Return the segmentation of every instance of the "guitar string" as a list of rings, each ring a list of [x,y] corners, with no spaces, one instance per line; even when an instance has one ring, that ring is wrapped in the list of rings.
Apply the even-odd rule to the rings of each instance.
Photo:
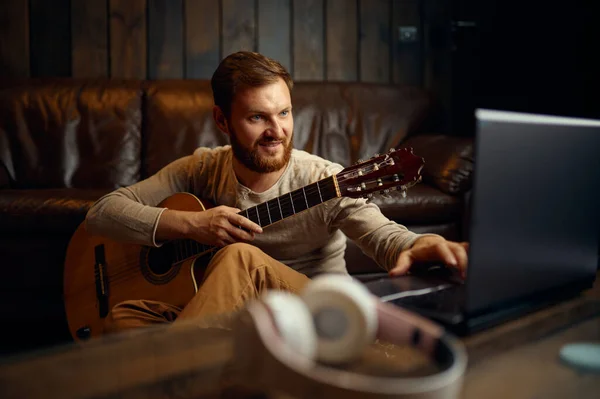
[[[139,256],[135,256],[134,258],[121,261],[117,260],[110,262],[115,265],[113,274],[106,270],[109,282],[114,283],[125,281],[139,274],[139,270],[135,267],[139,265]],[[306,201],[307,197],[317,194],[322,195],[318,182],[304,187],[304,195],[301,195]],[[292,202],[288,204],[284,202],[283,207],[279,201],[279,206],[282,213],[288,214],[292,216],[297,213]],[[216,247],[208,245],[206,250],[195,254],[187,255],[187,248],[184,258],[174,263],[178,263],[201,255]],[[269,202],[273,199],[240,212],[241,215],[250,209],[254,208],[259,218],[261,213],[259,208],[261,205],[266,208],[268,213]],[[295,190],[278,198],[290,196],[295,203],[294,194],[301,196],[299,190]],[[337,177],[338,183],[343,182],[352,178],[345,175],[340,176],[338,173]],[[318,202],[317,205],[328,200]],[[313,206],[303,209],[304,211]],[[183,254],[184,250],[179,251]],[[326,187],[328,190],[332,187]],[[319,182],[329,179],[327,178]],[[204,247],[205,245],[198,243]],[[283,219],[278,219],[278,221]]]

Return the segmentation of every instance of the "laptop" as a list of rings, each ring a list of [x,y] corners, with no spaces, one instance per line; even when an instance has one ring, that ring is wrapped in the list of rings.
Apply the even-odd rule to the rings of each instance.
[[[384,301],[396,304],[439,322],[458,335],[466,335],[518,317],[530,312],[575,296],[592,286],[599,266],[600,216],[600,121],[484,109],[476,109],[475,165],[469,233],[469,260],[467,277],[464,281],[456,277],[448,268],[438,265],[419,266],[408,276],[378,279],[366,283],[367,288]]]

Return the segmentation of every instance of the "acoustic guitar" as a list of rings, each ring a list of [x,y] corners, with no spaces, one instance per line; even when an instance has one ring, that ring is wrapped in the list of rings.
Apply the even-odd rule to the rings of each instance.
[[[105,319],[113,305],[126,300],[141,299],[161,301],[182,307],[188,303],[198,290],[207,261],[218,248],[202,244],[192,240],[175,240],[167,242],[158,248],[114,241],[104,237],[89,235],[83,222],[71,238],[67,249],[64,272],[64,299],[67,320],[71,334],[76,341],[101,335]],[[338,197],[369,198],[378,193],[386,195],[395,190],[400,190],[404,196],[407,189],[420,181],[424,160],[414,154],[412,148],[403,148],[386,153],[344,169],[336,174],[240,212],[244,216],[265,228],[272,224],[330,200]],[[158,206],[176,210],[202,211],[212,206],[189,193],[177,193],[161,202]]]

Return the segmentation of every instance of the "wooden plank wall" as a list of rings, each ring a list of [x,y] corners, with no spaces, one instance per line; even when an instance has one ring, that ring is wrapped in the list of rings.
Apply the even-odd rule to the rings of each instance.
[[[51,0],[3,0],[0,4],[0,77],[103,77],[153,79],[170,78],[210,78],[220,59],[230,53],[241,49],[259,51],[278,60],[289,69],[295,80],[332,81],[354,81],[427,85],[429,60],[424,41],[423,2],[437,0]],[[399,32],[402,26],[417,27],[417,36],[413,42],[401,42]]]

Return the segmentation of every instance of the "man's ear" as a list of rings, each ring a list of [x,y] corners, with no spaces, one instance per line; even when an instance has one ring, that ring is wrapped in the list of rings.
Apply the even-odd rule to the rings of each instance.
[[[230,135],[226,117],[225,116],[220,107],[214,105],[213,110],[213,117],[217,126],[224,134],[229,135]]]

